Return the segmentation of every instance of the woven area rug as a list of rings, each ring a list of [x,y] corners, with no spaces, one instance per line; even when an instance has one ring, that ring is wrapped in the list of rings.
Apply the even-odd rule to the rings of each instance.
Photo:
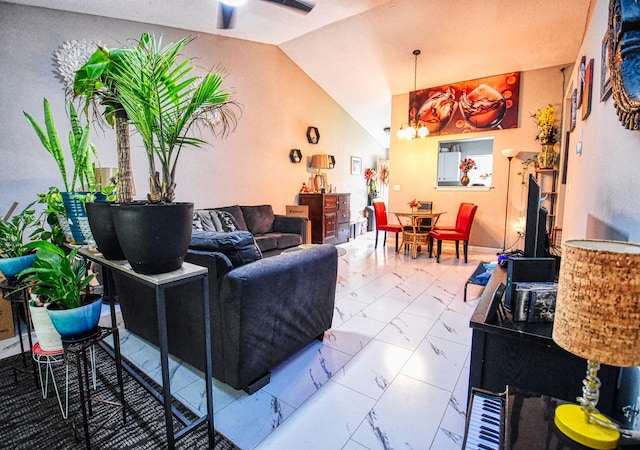
[[[79,400],[79,395],[74,359],[69,370],[69,418],[63,420],[53,388],[50,384],[48,398],[43,399],[39,388],[36,384],[33,374],[18,372],[18,382],[14,382],[13,369],[14,365],[22,367],[22,360],[13,357],[0,360],[0,447],[10,449],[85,449],[82,415]],[[90,419],[91,445],[92,449],[167,449],[163,406],[150,395],[139,383],[123,370],[126,406],[126,423],[123,424],[121,411],[108,420],[115,410],[114,406],[99,402],[92,402],[93,415]],[[97,345],[96,364],[98,371],[96,396],[107,400],[118,401],[118,388],[114,361]],[[196,430],[180,439],[176,444],[177,449],[208,449],[206,425],[202,424]],[[216,432],[215,450],[240,449],[224,436]],[[59,385],[64,390],[64,364],[58,364],[56,370]],[[188,418],[193,419],[194,415],[182,404],[175,402],[175,406],[181,410]],[[174,425],[175,430],[181,429],[181,423],[175,420]]]

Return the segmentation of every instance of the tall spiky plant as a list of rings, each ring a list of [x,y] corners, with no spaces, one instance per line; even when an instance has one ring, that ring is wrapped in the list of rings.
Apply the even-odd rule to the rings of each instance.
[[[69,115],[71,127],[68,140],[73,164],[72,178],[68,178],[65,157],[54,120],[52,110],[46,97],[43,101],[44,113],[44,129],[28,112],[23,112],[45,148],[52,156],[56,162],[62,178],[65,190],[68,192],[93,190],[95,186],[94,159],[97,155],[97,151],[94,145],[89,142],[90,134],[90,125],[82,126],[73,103],[69,103]]]
[[[163,47],[162,39],[144,33],[134,48],[116,53],[117,57],[110,60],[108,91],[127,114],[129,123],[133,125],[143,140],[148,160],[150,191],[147,198],[152,202],[171,203],[175,198],[175,177],[177,164],[183,146],[201,147],[207,141],[189,134],[192,128],[202,126],[211,130],[217,136],[225,136],[237,123],[236,104],[229,100],[229,94],[221,88],[223,77],[218,73],[208,73],[202,78],[190,74],[196,67],[188,57],[179,62],[181,50],[195,38],[187,37]]]

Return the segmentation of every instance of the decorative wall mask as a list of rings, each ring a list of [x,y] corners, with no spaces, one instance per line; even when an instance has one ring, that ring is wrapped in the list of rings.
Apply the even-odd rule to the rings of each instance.
[[[102,45],[101,41],[95,42],[89,42],[83,39],[79,40],[64,41],[53,53],[54,67],[54,74],[64,84],[66,92],[73,92],[73,83],[75,74],[78,69],[87,62],[96,49]]]
[[[637,131],[640,127],[640,73],[637,69],[640,65],[640,4],[634,0],[610,0],[608,25],[609,39],[608,63],[611,76],[612,95],[619,120],[625,128]]]

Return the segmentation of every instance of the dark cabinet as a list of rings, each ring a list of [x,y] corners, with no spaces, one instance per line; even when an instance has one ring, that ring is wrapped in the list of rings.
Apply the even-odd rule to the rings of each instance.
[[[582,382],[586,373],[587,361],[560,348],[552,339],[553,323],[538,323],[514,322],[508,312],[506,319],[501,321],[496,317],[486,317],[490,302],[495,290],[501,282],[506,283],[506,270],[498,266],[495,270],[478,303],[470,321],[472,333],[471,363],[469,381],[469,391],[473,386],[495,392],[503,392],[507,385],[572,402],[581,394]],[[617,381],[621,369],[612,366],[602,365],[598,375],[602,383],[598,408],[607,415],[616,416]]]
[[[299,194],[299,204],[309,206],[309,218],[311,223],[312,237],[312,243],[317,244],[327,243],[330,244],[340,244],[348,241],[349,237],[350,203],[350,194],[346,193],[333,193],[329,194]]]

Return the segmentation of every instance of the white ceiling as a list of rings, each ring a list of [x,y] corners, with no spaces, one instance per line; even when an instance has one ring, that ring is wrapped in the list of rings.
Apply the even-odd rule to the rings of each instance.
[[[277,45],[385,147],[389,147],[389,136],[382,130],[391,124],[391,96],[414,90],[414,49],[420,49],[417,72],[417,88],[423,88],[515,71],[531,70],[573,62],[578,54],[589,14],[591,0],[315,0],[315,8],[306,15],[263,0],[250,0],[236,12],[235,29],[217,30],[218,0],[108,0],[9,0],[17,3],[162,25]]]

